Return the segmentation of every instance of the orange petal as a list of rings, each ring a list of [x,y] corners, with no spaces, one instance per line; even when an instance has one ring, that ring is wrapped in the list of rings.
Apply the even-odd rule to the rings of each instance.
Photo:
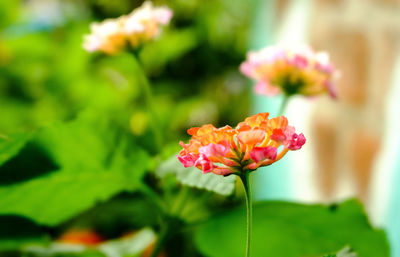
[[[254,145],[263,141],[265,137],[265,131],[261,130],[250,130],[246,131],[240,132],[238,136],[237,137],[240,142],[247,145]]]

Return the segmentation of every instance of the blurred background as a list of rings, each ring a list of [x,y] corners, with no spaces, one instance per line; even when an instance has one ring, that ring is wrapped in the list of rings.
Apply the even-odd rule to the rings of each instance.
[[[400,108],[398,103],[400,74],[399,69],[400,1],[352,1],[329,0],[303,1],[258,1],[260,8],[253,18],[252,48],[259,48],[263,45],[280,43],[285,45],[308,44],[316,50],[328,52],[334,65],[340,70],[341,76],[337,83],[338,100],[333,101],[326,96],[313,99],[296,99],[291,102],[287,110],[287,117],[308,136],[308,141],[303,151],[292,155],[283,163],[269,169],[257,180],[260,198],[298,200],[308,202],[329,202],[355,196],[363,202],[372,222],[377,225],[386,228],[392,248],[392,256],[400,256],[399,241],[400,229],[398,220],[400,208],[398,203],[399,191],[397,186],[399,182],[399,134],[400,122],[398,112]],[[275,110],[279,100],[267,101],[257,96],[255,100],[255,110],[268,109]]]
[[[257,96],[252,93],[251,82],[239,73],[238,69],[248,50],[256,50],[271,44],[308,44],[317,51],[328,51],[333,63],[342,72],[337,84],[338,100],[333,100],[326,96],[311,98],[296,97],[289,104],[286,114],[297,130],[303,132],[308,140],[302,151],[290,153],[283,161],[257,172],[254,184],[257,199],[291,200],[309,203],[323,202],[330,203],[355,196],[363,202],[373,224],[383,227],[388,233],[392,256],[400,257],[400,188],[399,134],[400,128],[399,102],[400,92],[400,0],[254,0],[250,1],[232,0],[171,0],[167,1],[153,1],[155,5],[168,5],[174,12],[172,24],[165,28],[157,40],[143,47],[138,55],[151,82],[157,104],[156,110],[161,118],[160,124],[167,142],[171,145],[186,137],[186,128],[207,123],[222,126],[227,124],[234,126],[250,114],[269,111],[275,117],[281,99]],[[135,72],[135,66],[128,53],[110,57],[99,54],[89,54],[82,49],[83,35],[89,32],[89,22],[120,16],[141,5],[142,1],[126,0],[111,1],[99,0],[13,0],[0,2],[0,136],[35,130],[55,122],[73,120],[82,110],[94,109],[100,112],[112,112],[118,124],[137,136],[140,144],[154,152],[154,142],[148,137],[150,124]],[[0,184],[18,181],[6,176]]]
[[[266,44],[308,44],[316,50],[328,52],[334,65],[340,70],[341,76],[337,83],[338,100],[333,101],[326,96],[313,99],[296,99],[291,102],[287,110],[287,117],[308,136],[305,150],[292,155],[282,163],[270,168],[257,180],[259,198],[298,200],[308,202],[329,202],[355,196],[363,202],[372,222],[377,225],[386,228],[392,248],[392,256],[400,256],[400,228],[398,220],[400,212],[399,201],[400,191],[397,186],[399,182],[399,138],[397,133],[400,127],[398,96],[400,88],[399,52],[400,26],[400,2],[395,0],[391,1],[355,0],[346,1],[336,0],[311,0],[291,1],[279,0],[277,1],[258,1],[259,10],[254,14],[250,47],[257,49]],[[255,110],[267,109],[276,110],[280,100],[269,101],[257,96],[255,100]]]

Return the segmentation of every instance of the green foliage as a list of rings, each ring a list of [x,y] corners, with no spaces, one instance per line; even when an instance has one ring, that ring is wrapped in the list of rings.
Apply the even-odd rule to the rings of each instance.
[[[18,14],[19,5],[21,4],[19,0],[16,0],[12,1],[1,1],[0,4],[0,29],[4,27],[15,20]]]
[[[98,233],[107,238],[114,238],[118,237],[122,234],[129,233],[145,227],[153,227],[157,225],[159,216],[157,211],[155,211],[156,206],[143,195],[138,192],[127,193],[114,197],[106,202],[97,204],[95,207],[88,210],[67,222],[64,226],[68,227],[87,228],[95,228]]]
[[[253,256],[277,256],[284,257],[313,256],[321,256],[325,253],[339,249],[344,245],[351,245],[362,257],[389,257],[389,250],[384,231],[374,229],[370,226],[363,210],[358,202],[351,200],[336,206],[308,205],[280,202],[261,202],[254,205],[253,230],[253,239],[252,246]],[[195,239],[198,247],[206,256],[215,257],[228,257],[243,256],[245,249],[245,208],[240,208],[222,213],[210,220],[199,229]]]
[[[21,217],[9,215],[0,216],[0,252],[3,251],[19,249],[22,246],[29,244],[48,244],[50,241],[50,237],[44,232],[42,228],[31,221],[27,219]]]
[[[137,189],[141,183],[141,179],[145,172],[149,161],[149,156],[134,142],[130,136],[112,127],[109,121],[86,113],[74,121],[66,124],[61,123],[42,130],[37,133],[32,141],[41,146],[48,155],[60,168],[57,170],[22,182],[0,186],[0,214],[16,214],[28,217],[41,224],[55,225],[65,221],[100,202],[106,200],[122,191],[131,191]],[[14,170],[18,173],[31,172],[28,170]]]
[[[20,133],[22,134],[8,135],[10,136],[0,135],[0,165],[3,165],[2,164],[13,156],[17,154],[20,149],[21,149],[30,138],[30,134],[24,133]]]
[[[181,57],[190,50],[192,50],[198,43],[195,32],[191,29],[184,29],[186,30],[174,31],[165,31],[159,40],[152,42],[144,47],[140,53],[140,58],[142,61],[145,69],[152,73],[162,70],[166,64]]]
[[[323,256],[325,257],[358,257],[358,254],[354,252],[349,246],[345,247],[336,253],[334,254],[329,254]]]

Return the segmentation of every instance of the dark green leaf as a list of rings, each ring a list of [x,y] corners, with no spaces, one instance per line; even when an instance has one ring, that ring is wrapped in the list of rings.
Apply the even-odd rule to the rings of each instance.
[[[65,124],[58,124],[39,132],[33,141],[43,148],[60,168],[59,170],[16,184],[0,187],[0,214],[14,214],[26,216],[41,224],[55,225],[67,220],[99,202],[104,201],[122,191],[131,191],[136,189],[140,186],[142,177],[148,165],[149,157],[130,137],[117,129],[105,119],[98,119],[96,115],[86,113],[75,121]],[[24,172],[16,170],[15,172]]]
[[[0,251],[6,251],[19,249],[22,246],[29,243],[37,243],[44,244],[50,242],[50,238],[46,234],[43,229],[35,224],[31,221],[27,219],[16,216],[8,215],[6,216],[0,216]]]

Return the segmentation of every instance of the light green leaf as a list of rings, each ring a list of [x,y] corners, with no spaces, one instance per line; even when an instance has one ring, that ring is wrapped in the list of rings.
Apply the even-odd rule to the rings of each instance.
[[[99,202],[104,201],[121,192],[135,190],[141,185],[141,179],[145,172],[150,158],[145,151],[138,147],[130,137],[115,129],[104,119],[97,119],[94,115],[84,114],[75,121],[65,124],[58,124],[38,132],[33,141],[45,150],[60,169],[22,182],[0,187],[0,214],[16,214],[28,217],[41,224],[50,225],[56,225],[69,219]],[[16,173],[25,171],[14,170]]]
[[[9,135],[1,135],[0,133],[0,165],[1,165],[9,159],[16,155],[29,139],[30,139],[31,135],[27,133],[22,133],[20,134],[16,134],[8,136]]]
[[[141,230],[134,235],[119,239],[115,240],[108,241],[98,246],[99,251],[103,253],[108,257],[121,256],[135,256],[140,254],[148,247],[155,242],[156,236],[154,232],[150,229],[146,228]]]
[[[161,178],[168,174],[175,174],[178,181],[183,184],[188,186],[215,192],[222,195],[229,195],[234,191],[236,178],[234,175],[224,177],[224,176],[217,175],[212,173],[204,174],[203,175],[201,171],[194,167],[184,168],[175,155],[166,161],[159,166],[156,170],[156,175]]]
[[[320,256],[327,252],[334,252],[346,245],[350,245],[362,257],[389,257],[389,248],[384,232],[371,227],[360,204],[356,201],[352,200],[333,207],[321,205],[305,205],[293,203],[277,202],[262,202],[254,204],[254,209],[252,241],[252,256],[269,256],[290,257],[307,256],[311,257]],[[211,257],[241,257],[245,254],[246,219],[245,208],[241,208],[223,213],[209,220],[197,231],[195,240],[198,247],[204,255]]]

